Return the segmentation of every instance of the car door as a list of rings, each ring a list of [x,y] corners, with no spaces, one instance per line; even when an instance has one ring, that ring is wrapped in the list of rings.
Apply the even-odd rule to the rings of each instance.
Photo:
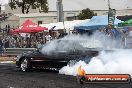
[[[47,56],[42,54],[41,52],[37,51],[36,53],[35,51],[31,57],[32,65],[36,67],[36,66],[39,67],[44,67],[45,66],[46,68],[47,63],[46,62],[48,61],[48,57]]]

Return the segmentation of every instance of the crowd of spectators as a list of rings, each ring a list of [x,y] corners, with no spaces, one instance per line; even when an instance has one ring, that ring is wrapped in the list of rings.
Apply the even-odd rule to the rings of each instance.
[[[3,50],[6,48],[41,48],[45,45],[44,44],[54,39],[56,39],[64,37],[66,35],[68,35],[66,33],[62,32],[54,32],[48,31],[50,32],[34,33],[26,33],[16,34],[12,35],[8,34],[8,32],[3,35],[0,36],[0,53],[3,53]],[[98,34],[102,33],[114,39],[123,39],[120,41],[124,41],[123,40],[126,36],[127,33],[125,31],[118,29],[114,29],[116,28],[112,29],[109,25],[109,28],[107,29],[100,29],[98,32]],[[72,30],[72,34],[78,34],[78,32],[74,30],[73,32]]]
[[[125,48],[125,42],[127,42],[125,40],[128,37],[130,32],[128,30],[125,30],[123,28],[112,28],[112,26],[111,25],[108,25],[108,27],[106,28],[98,30],[98,34],[100,34],[100,35],[103,34],[103,35],[107,35],[105,37],[107,37],[106,39],[108,38],[109,39],[111,40],[111,44],[114,43],[114,42],[117,43],[118,42],[118,44],[116,44],[117,45],[116,48],[119,48],[120,47],[120,48]],[[103,36],[104,37],[104,36]]]
[[[45,33],[45,35],[42,34],[44,33],[33,33],[35,34],[21,33],[23,34],[9,35],[1,35],[0,38],[0,53],[2,54],[5,48],[42,48],[45,43],[51,41],[53,39],[50,35],[49,33]]]
[[[40,34],[20,34],[22,35],[18,34],[17,35],[13,35],[9,36],[11,35],[6,36],[2,37],[4,36],[1,36],[1,44],[2,42],[1,46],[2,44],[4,48],[36,48],[41,46],[39,45],[42,45],[51,40],[53,38],[48,34],[47,34],[44,36]]]

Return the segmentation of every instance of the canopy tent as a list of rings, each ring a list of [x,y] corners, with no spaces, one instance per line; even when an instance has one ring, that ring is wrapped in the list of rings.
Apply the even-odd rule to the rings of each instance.
[[[52,30],[55,30],[64,29],[65,27],[66,31],[71,30],[73,30],[75,25],[79,24],[86,21],[89,21],[89,19],[85,19],[87,20],[79,20],[67,21],[55,23],[46,24],[42,24],[39,26],[46,27],[50,30],[51,29],[55,26],[56,27]]]
[[[74,25],[74,29],[78,29],[89,30],[96,30],[102,28],[107,27],[108,23],[108,16],[93,16],[90,21],[87,21],[82,23],[75,26]],[[114,25],[118,25],[119,22],[120,24],[121,20],[118,20],[116,17],[115,20]]]
[[[12,29],[12,31],[11,29],[9,33],[12,34],[18,34],[19,33],[19,29]]]
[[[121,23],[118,24],[121,26],[132,26],[132,19],[130,19]]]
[[[28,19],[28,20],[25,21],[20,27],[16,29],[11,31],[13,33],[35,33],[45,31],[43,30],[48,30],[48,28],[44,27],[42,27],[38,25],[37,24],[32,22],[32,21]]]

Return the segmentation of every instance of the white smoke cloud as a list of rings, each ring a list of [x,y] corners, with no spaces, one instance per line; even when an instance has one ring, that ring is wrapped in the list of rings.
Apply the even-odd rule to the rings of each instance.
[[[86,47],[88,48],[103,47],[101,42],[98,40],[94,39],[91,37],[89,37],[85,35],[69,35],[63,38],[58,40],[54,40],[49,43],[43,47],[42,52],[42,53],[47,54],[49,54],[47,55],[54,53],[52,52],[61,51],[70,51],[79,50],[84,51]]]
[[[69,35],[59,40],[54,40],[48,43],[43,47],[42,52],[44,54],[48,54],[48,55],[53,53],[57,51],[70,51],[79,50],[84,51],[86,47],[87,48],[97,48],[106,49],[110,49],[121,48],[120,41],[121,40],[114,40],[110,38],[110,37],[98,32],[95,32],[92,36],[82,35]]]
[[[77,62],[74,66],[70,67],[69,65],[65,66],[61,69],[59,71],[60,74],[71,75],[76,76],[78,73],[78,69],[80,65],[84,67],[84,66],[88,66],[87,65],[84,61],[81,61]]]
[[[99,56],[95,57],[94,56],[88,64],[86,64],[86,63],[82,61],[78,62],[73,66],[72,67],[66,66],[62,68],[59,72],[61,74],[72,75],[76,76],[78,74],[77,70],[79,66],[83,66],[82,67],[86,72],[88,74],[130,74],[132,77],[132,53],[131,55],[132,50],[124,50],[118,49],[120,50],[116,50],[112,52],[104,51],[101,52]]]
[[[76,76],[78,72],[77,70],[79,66],[83,66],[82,67],[86,72],[88,74],[123,74],[128,74],[132,75],[132,53],[131,55],[132,50],[129,50],[121,49],[121,43],[119,39],[118,40],[114,40],[112,39],[108,36],[97,32],[91,36],[81,35],[69,35],[61,39],[61,41],[69,40],[65,42],[58,42],[58,40],[51,41],[49,44],[45,45],[45,46],[42,50],[43,53],[46,54],[52,54],[54,52],[61,51],[65,51],[75,49],[83,50],[87,47],[88,48],[101,48],[102,50],[98,56],[91,59],[89,63],[85,63],[84,61],[80,61],[75,64],[75,65],[70,67],[69,65],[63,67],[59,72],[61,74],[72,75]],[[82,46],[81,46],[77,44],[72,44],[73,41],[77,41],[77,42],[82,44]],[[84,44],[80,42],[85,41],[85,44]]]
[[[73,75],[75,76],[78,73],[77,70],[79,66],[83,66],[82,67],[86,72],[88,74],[93,74],[91,73],[96,74],[128,74],[132,75],[132,58],[131,60],[132,55],[131,52],[132,50],[128,50],[122,49],[121,44],[121,40],[117,39],[119,40],[112,39],[108,36],[97,32],[95,33],[90,37],[79,36],[75,36],[77,37],[75,39],[74,36],[65,37],[64,39],[74,39],[83,40],[83,39],[87,40],[90,44],[91,42],[90,47],[97,47],[97,48],[101,46],[101,49],[105,51],[100,52],[100,53],[97,57],[93,57],[89,63],[85,63],[84,61],[80,61],[75,64],[75,65],[71,67],[68,65],[62,68],[59,72],[60,74]]]

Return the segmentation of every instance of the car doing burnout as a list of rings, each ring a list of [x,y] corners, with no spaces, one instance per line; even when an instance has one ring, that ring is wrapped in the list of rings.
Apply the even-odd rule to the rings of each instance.
[[[44,45],[46,46],[41,49],[38,49],[34,51],[25,52],[20,55],[17,56],[16,61],[16,67],[21,68],[22,71],[29,71],[34,68],[45,68],[47,69],[52,68],[59,69],[63,67],[63,66],[70,65],[70,66],[74,64],[76,64],[74,63],[80,60],[86,60],[86,57],[88,62],[90,58],[98,55],[98,51],[90,48],[89,49],[85,47],[81,46],[83,45],[77,42],[73,42],[73,41],[69,43],[71,45],[67,45],[67,47],[64,46],[64,44],[67,44],[69,40],[58,40],[53,42],[56,42],[54,43],[52,42],[48,44]],[[52,47],[55,49],[51,49],[50,53],[49,50],[47,54],[46,50],[50,48],[44,48],[47,47],[53,48],[49,45],[53,45],[51,43],[52,43],[57,46]]]

